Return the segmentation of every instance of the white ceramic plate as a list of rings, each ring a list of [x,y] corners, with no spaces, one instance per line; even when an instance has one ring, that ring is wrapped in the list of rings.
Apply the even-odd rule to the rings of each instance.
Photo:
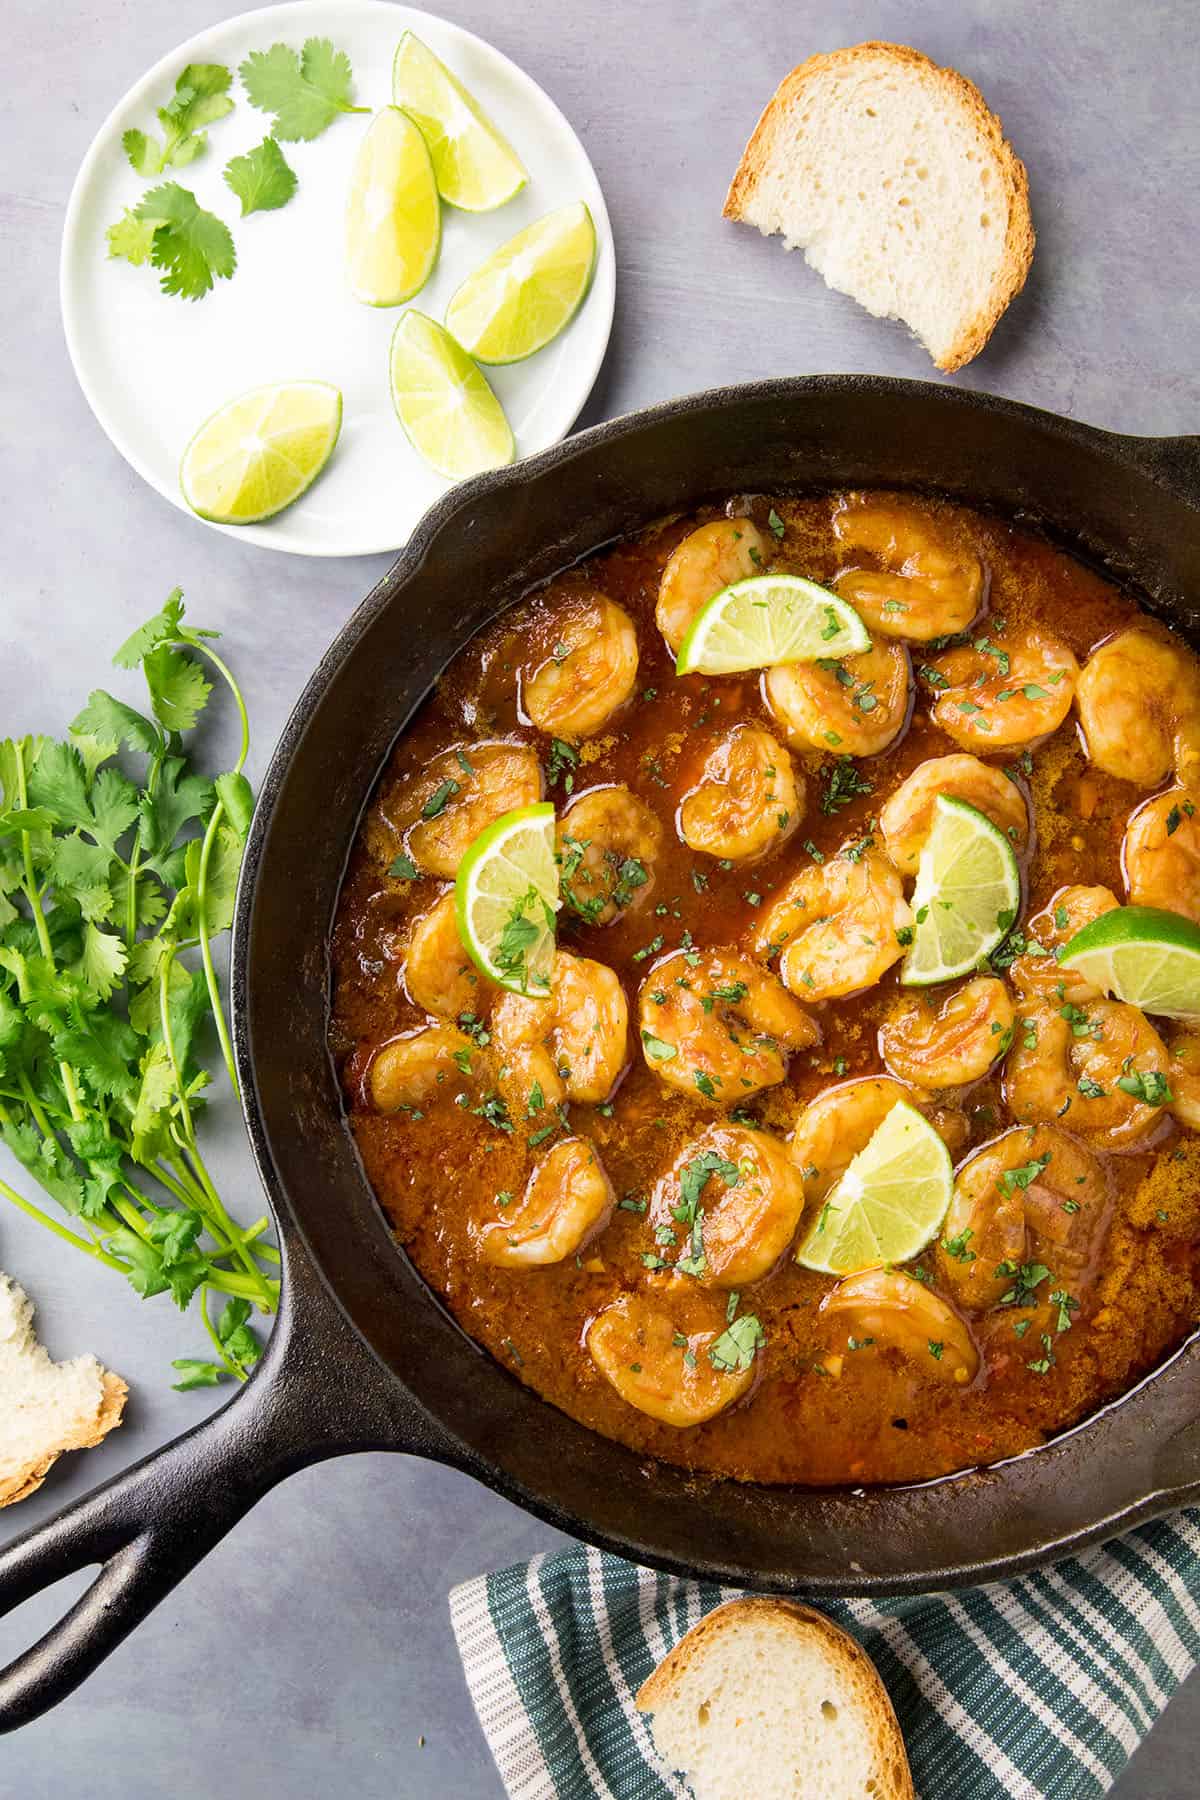
[[[360,114],[339,118],[316,140],[282,146],[300,184],[287,207],[239,219],[240,205],[221,179],[225,162],[263,140],[272,118],[251,106],[235,76],[235,110],[211,128],[207,149],[194,163],[155,179],[177,180],[231,227],[238,255],[237,272],[196,303],[161,294],[155,270],[108,259],[105,229],[150,188],[129,166],[119,140],[131,125],[159,134],[154,111],[171,97],[177,76],[190,61],[219,62],[234,71],[248,53],[282,41],[299,49],[307,36],[327,37],[352,60],[356,102],[376,108],[390,102],[393,53],[403,30],[412,28],[477,97],[523,159],[531,179],[516,198],[494,212],[471,215],[444,208],[442,253],[433,277],[412,303],[439,320],[458,282],[496,247],[534,219],[569,200],[585,199],[597,224],[598,260],[591,292],[570,326],[550,346],[524,363],[487,371],[514,428],[519,456],[545,448],[569,430],[598,373],[612,325],[615,278],[611,228],[596,176],[578,138],[551,99],[514,64],[472,34],[423,12],[379,0],[300,0],[231,18],[183,43],[134,86],[105,121],[79,171],[67,209],[60,273],[62,314],[69,351],[83,391],[99,423],[134,470],[191,518],[177,483],[180,455],[197,427],[222,404],[250,386],[311,377],[335,383],[344,396],[344,424],[335,457],[312,491],[272,521],[250,527],[210,527],[273,548],[326,557],[388,551],[402,546],[420,516],[450,485],[416,457],[393,412],[388,387],[388,345],[400,309],[374,309],[350,298],[343,276],[343,218],[352,162],[369,120]]]

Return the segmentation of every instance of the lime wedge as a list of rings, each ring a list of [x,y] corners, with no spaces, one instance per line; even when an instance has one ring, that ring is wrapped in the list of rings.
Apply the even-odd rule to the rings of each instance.
[[[318,380],[260,386],[234,398],[208,419],[194,435],[181,458],[180,481],[186,502],[199,516],[218,524],[244,525],[271,518],[306,492],[326,465],[338,441],[342,417],[342,398],[338,388]]]
[[[1062,966],[1077,969],[1105,992],[1148,1013],[1181,1020],[1200,1018],[1200,927],[1184,916],[1166,910],[1122,905],[1087,924],[1070,939],[1059,959]]]
[[[782,573],[748,577],[722,589],[699,610],[679,648],[676,674],[699,672],[714,675],[864,653],[871,648],[871,637],[856,611],[839,596],[807,579]]]
[[[527,173],[513,149],[457,78],[410,30],[401,36],[393,64],[393,100],[417,122],[429,148],[440,196],[451,205],[470,212],[488,211],[503,205],[527,184]]]
[[[935,1237],[950,1203],[953,1185],[952,1163],[944,1141],[930,1123],[906,1101],[896,1103],[826,1197],[820,1213],[796,1252],[796,1261],[808,1269],[843,1276],[863,1269],[904,1262],[914,1257]]]
[[[560,906],[558,865],[555,854],[555,809],[551,803],[539,802],[510,811],[485,828],[469,846],[456,874],[456,918],[460,939],[478,968],[489,978],[513,992],[540,998],[547,995],[555,952],[555,915]]]
[[[473,360],[441,326],[417,310],[408,310],[397,323],[390,349],[391,392],[397,415],[414,448],[435,470],[453,480],[512,463],[516,452],[512,433],[499,401]]]
[[[589,287],[596,258],[596,234],[588,207],[579,201],[559,208],[522,230],[500,247],[460,285],[447,305],[446,327],[471,354],[485,364],[505,364],[523,360],[545,346],[564,329],[579,308]]]
[[[965,974],[1001,942],[1017,918],[1021,902],[1020,871],[1013,847],[1003,832],[978,809],[964,801],[941,794],[936,800],[932,830],[920,854],[912,905],[915,916],[914,939],[901,967],[901,982],[907,986],[929,985]]]
[[[388,106],[375,115],[360,146],[354,166],[346,222],[346,249],[349,286],[355,298],[366,304],[383,307],[397,305],[417,294],[428,278],[438,258],[441,233],[440,206],[432,161],[424,137],[414,121],[398,108]]]

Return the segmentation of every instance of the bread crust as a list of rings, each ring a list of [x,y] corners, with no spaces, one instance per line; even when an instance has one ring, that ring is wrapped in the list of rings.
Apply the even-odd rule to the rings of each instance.
[[[640,1711],[652,1714],[670,1700],[700,1651],[713,1639],[737,1630],[749,1618],[768,1622],[782,1638],[794,1638],[811,1647],[814,1639],[844,1685],[857,1690],[869,1715],[875,1756],[880,1773],[875,1800],[915,1800],[915,1791],[901,1729],[889,1695],[873,1662],[857,1641],[826,1616],[796,1601],[774,1596],[748,1596],[730,1601],[711,1611],[678,1642],[637,1691],[636,1704]]]
[[[121,1423],[128,1392],[127,1384],[118,1376],[107,1370],[102,1372],[102,1397],[98,1413],[90,1420],[78,1419],[57,1447],[12,1476],[0,1480],[0,1509],[20,1502],[38,1490],[61,1455],[69,1451],[94,1447],[100,1444],[106,1435]]]
[[[890,62],[931,77],[962,105],[996,168],[1007,205],[1007,227],[1003,255],[985,308],[964,324],[956,340],[934,365],[950,373],[962,367],[983,349],[1007,307],[1025,285],[1035,246],[1026,168],[1004,136],[1002,124],[973,83],[953,68],[939,66],[924,54],[908,46],[874,40],[843,49],[814,55],[790,71],[767,103],[746,146],[724,201],[723,217],[743,221],[759,181],[774,161],[777,142],[787,139],[789,111],[806,86],[817,77],[849,69],[862,62]]]

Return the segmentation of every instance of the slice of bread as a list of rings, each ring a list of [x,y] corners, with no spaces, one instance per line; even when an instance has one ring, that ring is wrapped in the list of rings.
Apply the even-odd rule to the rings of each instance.
[[[901,319],[916,333],[939,368],[953,372],[978,354],[1027,276],[1035,244],[1025,170],[975,85],[910,48],[880,41],[812,57],[785,77],[760,118],[727,194],[724,215],[758,227],[764,235],[781,234],[835,290],[850,295],[874,316]]]
[[[53,1464],[63,1452],[98,1445],[108,1432],[120,1424],[127,1393],[126,1384],[90,1355],[55,1364],[33,1331],[33,1307],[20,1286],[0,1272],[0,1508],[25,1499],[39,1488]]]
[[[801,1800],[915,1800],[902,1734],[886,1690],[871,1660],[854,1640],[820,1613],[788,1600],[764,1597],[733,1600],[710,1613],[676,1645],[638,1692],[638,1709],[650,1714],[654,1746],[665,1765],[684,1774],[698,1800]]]

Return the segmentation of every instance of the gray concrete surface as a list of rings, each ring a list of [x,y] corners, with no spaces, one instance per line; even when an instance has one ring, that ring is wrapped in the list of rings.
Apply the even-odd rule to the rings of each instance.
[[[912,42],[977,79],[1028,164],[1040,243],[1031,281],[984,356],[960,379],[1128,432],[1193,432],[1200,421],[1200,235],[1195,180],[1200,39],[1190,1],[884,0],[759,0],[738,9],[720,0],[576,0],[518,8],[492,0],[456,0],[453,17],[495,42],[548,88],[584,137],[608,197],[619,254],[617,329],[585,423],[690,389],[785,372],[868,370],[926,378],[930,364],[902,330],[872,321],[771,244],[720,222],[722,191],[760,106],[788,65],[813,51],[876,36]],[[362,1457],[310,1471],[274,1493],[74,1699],[0,1748],[0,1791],[75,1800],[273,1793],[294,1800],[500,1793],[453,1654],[444,1596],[452,1581],[544,1548],[554,1535],[457,1475],[400,1458]],[[76,165],[109,106],[147,65],[218,15],[219,0],[10,0],[4,12],[9,77],[0,135],[4,389],[0,709],[1,733],[60,729],[104,672],[111,648],[179,582],[197,620],[220,627],[249,694],[259,771],[305,675],[385,561],[304,562],[237,544],[180,515],[139,482],[100,434],[73,379],[59,329],[55,275],[64,205]],[[93,1348],[132,1381],[128,1426],[102,1450],[62,1465],[39,1497],[0,1524],[0,1543],[200,1418],[208,1399],[169,1390],[168,1359],[197,1349],[197,1329],[159,1301],[146,1306],[10,1210],[1,1210],[0,1259],[38,1298],[42,1331],[58,1355]],[[1195,1794],[1200,1688],[1194,1680],[1175,1701],[1117,1790],[1125,1800]],[[223,1189],[249,1209],[260,1205],[235,1109],[220,1102],[208,1136]],[[68,1596],[66,1588],[18,1612],[0,1636],[6,1654],[44,1628]]]

